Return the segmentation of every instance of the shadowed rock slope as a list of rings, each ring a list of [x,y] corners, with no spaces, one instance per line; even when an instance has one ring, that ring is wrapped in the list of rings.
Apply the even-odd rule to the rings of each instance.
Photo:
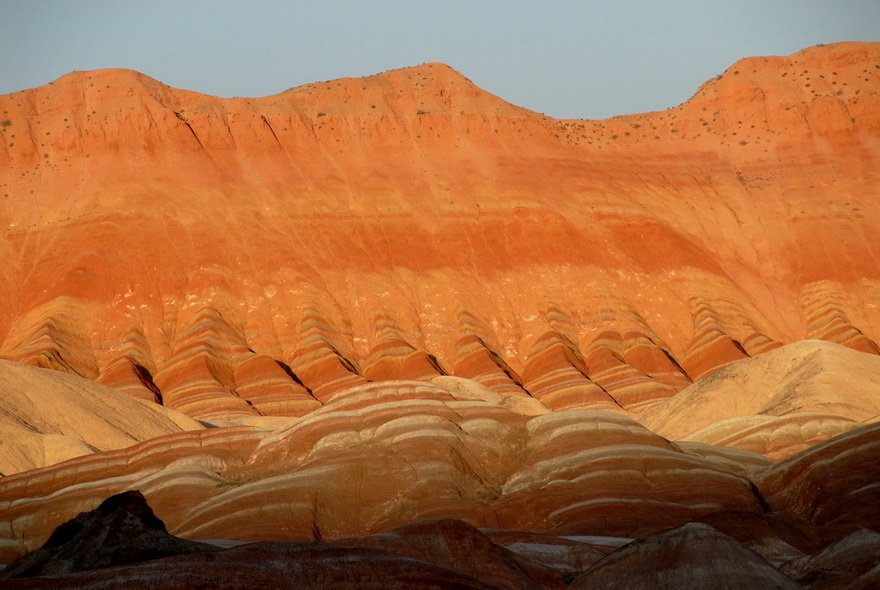
[[[168,534],[163,523],[153,513],[142,494],[136,491],[129,491],[109,498],[94,510],[80,515],[58,527],[43,546],[10,564],[2,573],[2,577],[9,579],[42,576],[58,576],[83,571],[133,563],[177,555],[218,550],[213,546],[178,538]]]
[[[1,573],[8,588],[191,587],[246,588],[271,584],[278,587],[329,588],[501,588],[513,590],[631,588],[744,588],[793,590],[801,588],[862,588],[876,579],[875,567],[880,553],[880,534],[862,528],[817,552],[773,565],[763,553],[798,552],[777,538],[768,538],[754,551],[706,524],[691,523],[667,532],[637,540],[605,537],[561,537],[510,531],[481,531],[457,519],[426,519],[384,533],[340,539],[332,545],[319,542],[269,542],[248,544],[223,550],[210,545],[182,540],[168,534],[137,491],[129,491],[105,500],[99,507],[59,526],[44,546],[19,559]]]
[[[794,514],[816,524],[849,523],[880,531],[880,511],[877,504],[880,499],[880,464],[875,460],[880,446],[880,423],[874,423],[846,432],[771,466],[756,471],[753,476],[770,508]]]
[[[843,587],[847,584],[852,584],[857,587],[871,575],[876,582],[876,572],[870,572],[880,566],[880,533],[866,529],[860,529],[814,555],[801,557],[785,564],[781,569],[787,575],[806,586],[819,588],[826,587]]]
[[[291,543],[279,542],[248,545],[222,551],[210,545],[188,541],[167,534],[161,521],[154,516],[138,492],[127,492],[110,498],[94,511],[82,514],[58,528],[44,546],[19,560],[2,572],[4,588],[99,588],[115,587],[138,588],[261,588],[265,587],[330,589],[345,588],[417,588],[485,590],[502,587],[482,582],[455,569],[458,563],[433,564],[386,551],[337,546],[320,543]],[[519,570],[515,555],[510,554],[509,564],[503,564],[490,579],[500,576],[505,588],[537,589],[547,587],[564,588],[563,584],[544,571],[543,576],[550,586],[537,583]],[[478,560],[493,549],[498,553],[509,553],[484,539],[482,552],[470,556]],[[523,563],[527,569],[542,576],[540,565]],[[443,535],[435,534],[436,544],[443,544]],[[474,529],[474,536],[483,537]]]
[[[636,541],[610,555],[572,583],[570,587],[574,590],[592,590],[626,588],[634,590],[690,588],[737,589],[745,588],[760,589],[796,590],[802,587],[774,568],[759,555],[741,546],[733,539],[716,531],[707,525],[692,523],[665,534]]]

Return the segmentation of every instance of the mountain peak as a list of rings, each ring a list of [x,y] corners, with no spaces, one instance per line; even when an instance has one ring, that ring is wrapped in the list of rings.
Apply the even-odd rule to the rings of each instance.
[[[880,75],[880,43],[848,42],[810,47],[787,56],[759,56],[740,59],[719,75],[703,84],[691,101],[708,94],[720,98],[752,100],[752,93],[747,91],[750,96],[736,96],[747,88],[759,87],[765,92],[771,92],[783,99],[813,100],[823,96],[839,96],[844,100],[855,96],[855,92],[862,83],[876,84],[876,76]],[[851,85],[857,88],[844,88]]]
[[[763,56],[742,58],[719,75],[703,84],[693,96],[677,109],[685,118],[698,123],[690,132],[708,134],[727,139],[731,145],[752,146],[770,141],[775,137],[817,133],[849,133],[876,127],[880,122],[876,114],[880,101],[877,90],[880,79],[880,43],[859,43],[853,42],[811,47],[787,56]]]
[[[132,89],[140,87],[154,91],[160,88],[167,89],[172,88],[158,80],[136,70],[123,68],[105,68],[92,70],[78,70],[68,73],[41,87],[23,91],[26,92],[39,92],[43,90],[50,91],[54,89],[57,92],[69,88],[76,88],[79,93],[96,93],[110,90],[123,91],[129,94]]]
[[[321,105],[320,111],[328,114],[363,109],[369,111],[386,107],[398,113],[412,112],[421,115],[445,113],[450,114],[462,114],[478,112],[521,116],[531,114],[528,110],[517,107],[480,88],[458,71],[444,63],[434,62],[387,71],[364,77],[338,79],[330,81],[312,83],[292,88],[281,94],[288,96],[308,96]]]

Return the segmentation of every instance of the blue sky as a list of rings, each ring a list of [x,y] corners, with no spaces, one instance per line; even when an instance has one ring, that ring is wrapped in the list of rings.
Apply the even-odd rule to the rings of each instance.
[[[361,76],[432,61],[446,62],[485,89],[512,103],[556,117],[595,118],[670,108],[688,99],[704,81],[721,72],[739,58],[757,55],[786,55],[815,44],[849,40],[880,41],[880,1],[743,0],[491,1],[318,1],[92,0],[3,0],[0,4],[0,95],[41,85],[71,71],[113,67],[132,68],[173,86],[221,96],[265,96],[305,83],[350,76]]]

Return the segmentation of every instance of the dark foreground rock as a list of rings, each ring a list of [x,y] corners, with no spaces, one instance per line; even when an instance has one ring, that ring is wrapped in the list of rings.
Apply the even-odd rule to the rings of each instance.
[[[110,497],[94,510],[83,513],[59,526],[42,547],[18,558],[0,573],[0,578],[11,579],[38,576],[53,576],[135,563],[183,554],[213,552],[219,549],[208,544],[181,539],[168,533],[164,524],[155,514],[140,491],[128,491]]]
[[[862,528],[815,554],[792,560],[782,566],[780,570],[806,587],[842,587],[847,584],[854,583],[859,576],[867,575],[869,571],[880,563],[880,533]]]
[[[758,554],[744,547],[734,539],[700,523],[690,523],[666,533],[637,540],[609,555],[572,583],[571,590],[593,590],[625,588],[629,590],[662,590],[710,588],[714,590],[736,590],[747,588],[754,590],[796,590],[802,587],[777,570]]]
[[[125,566],[79,573],[57,578],[35,578],[14,581],[2,587],[12,589],[64,589],[93,590],[109,588],[176,590],[208,588],[230,590],[261,588],[320,590],[374,589],[401,590],[415,588],[437,590],[491,590],[499,587],[486,584],[453,570],[381,551],[311,542],[273,542],[246,545],[215,553],[185,555]]]

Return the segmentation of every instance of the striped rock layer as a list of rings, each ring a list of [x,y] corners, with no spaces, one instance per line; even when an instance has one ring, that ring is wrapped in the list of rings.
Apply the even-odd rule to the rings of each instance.
[[[540,530],[628,536],[673,526],[719,511],[761,512],[761,506],[746,475],[710,455],[682,450],[619,413],[591,410],[566,410],[534,416],[523,415],[505,407],[502,400],[481,400],[479,384],[470,391],[461,383],[451,389],[420,382],[400,381],[348,389],[324,407],[271,432],[251,427],[229,427],[167,435],[126,449],[90,455],[0,479],[0,507],[3,514],[4,550],[12,554],[41,543],[56,525],[111,494],[138,488],[171,532],[192,539],[232,538],[249,541],[284,539],[329,539],[366,534],[433,517],[460,517],[479,526],[512,530]]]
[[[483,91],[447,65],[431,64],[366,77],[306,85],[270,97],[225,99],[174,89],[133,71],[111,70],[72,73],[45,86],[0,97],[0,223],[0,355],[10,360],[72,373],[209,422],[264,415],[299,417],[327,402],[335,392],[372,381],[458,376],[479,382],[505,398],[531,397],[549,410],[617,407],[638,414],[722,366],[808,337],[876,354],[879,323],[877,160],[880,119],[880,44],[844,43],[808,49],[787,57],[747,58],[703,85],[689,101],[672,109],[599,121],[556,120],[512,105]]]
[[[191,539],[331,539],[369,535],[433,517],[453,517],[489,529],[632,537],[668,530],[691,521],[767,522],[772,508],[817,528],[869,523],[875,478],[857,440],[876,423],[880,311],[880,203],[880,43],[845,43],[807,49],[787,57],[747,58],[703,85],[689,101],[672,109],[599,121],[557,120],[507,104],[442,63],[299,87],[271,97],[224,99],[178,90],[130,70],[77,71],[43,87],[0,97],[0,355],[14,371],[54,370],[63,403],[43,401],[6,423],[0,455],[11,465],[0,481],[0,556],[7,560],[42,543],[54,527],[116,492],[139,488],[172,532]],[[814,485],[833,472],[857,500],[850,509],[833,489]],[[102,441],[93,440],[71,412],[107,422]],[[827,474],[833,444],[847,451]]]

